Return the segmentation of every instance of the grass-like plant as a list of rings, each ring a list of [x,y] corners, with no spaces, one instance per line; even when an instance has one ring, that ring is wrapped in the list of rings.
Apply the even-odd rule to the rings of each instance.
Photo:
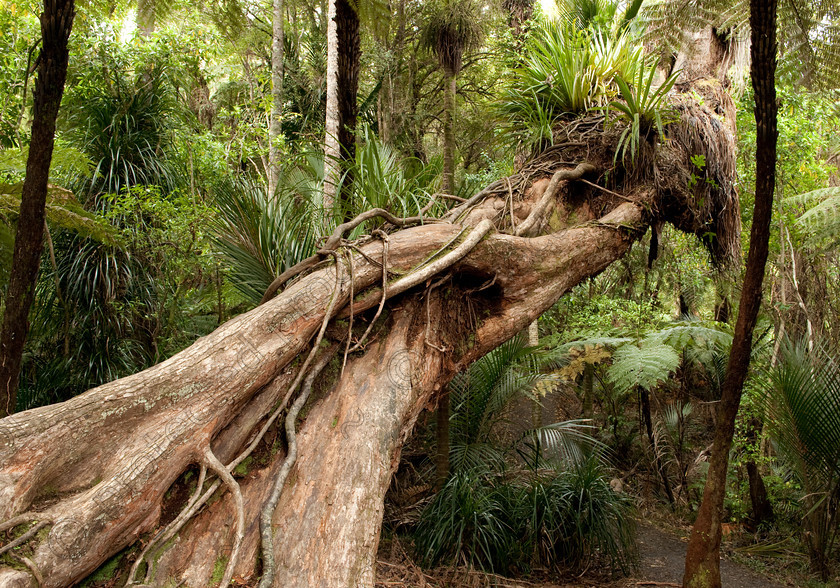
[[[605,105],[618,92],[614,80],[615,75],[629,76],[638,69],[643,53],[642,48],[633,43],[630,33],[625,31],[615,35],[608,35],[603,32],[577,28],[569,24],[543,23],[535,28],[521,67],[514,70],[515,82],[507,91],[500,108],[502,115],[508,122],[515,137],[529,146],[539,148],[551,140],[551,130],[555,122],[563,116],[575,116]]]
[[[679,72],[674,72],[657,87],[652,86],[657,71],[654,63],[649,63],[642,67],[638,67],[628,84],[621,75],[616,75],[615,81],[619,88],[622,100],[610,101],[609,108],[617,113],[628,125],[621,133],[616,150],[615,159],[621,157],[622,163],[626,163],[626,159],[629,151],[631,163],[635,163],[641,141],[650,139],[650,132],[655,131],[659,137],[664,136],[664,127],[670,117],[670,109],[663,104],[678,77]]]
[[[802,500],[805,507],[804,524],[806,532],[804,536],[811,562],[812,569],[826,581],[830,575],[831,554],[838,534],[838,513],[840,505],[840,366],[835,355],[820,346],[809,351],[805,342],[793,343],[787,342],[783,347],[782,359],[771,373],[767,394],[768,427],[780,453],[790,466],[805,492]]]

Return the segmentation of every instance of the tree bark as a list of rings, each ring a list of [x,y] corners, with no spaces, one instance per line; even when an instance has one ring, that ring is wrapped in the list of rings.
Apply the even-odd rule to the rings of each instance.
[[[340,151],[339,134],[340,123],[338,97],[339,96],[338,79],[339,57],[337,15],[337,4],[340,0],[328,0],[327,33],[326,107],[324,151],[325,156],[324,167],[323,209],[328,212],[333,209],[339,182],[339,160],[341,155]]]
[[[776,56],[776,0],[751,0],[750,7],[751,43],[751,77],[755,95],[755,118],[757,127],[755,204],[748,257],[733,341],[717,415],[717,427],[701,506],[689,540],[683,584],[688,588],[717,588],[721,586],[719,553],[721,537],[721,521],[729,454],[734,433],[735,421],[750,360],[752,336],[761,302],[764,272],[768,253],[769,235],[775,180],[777,129],[777,110],[775,86]]]
[[[360,23],[357,11],[350,0],[336,0],[336,15],[338,42],[338,128],[339,150],[341,164],[340,168],[342,176],[341,197],[342,201],[347,202],[352,198],[353,182],[353,166],[355,162],[358,107],[357,103],[359,76],[361,62]]]
[[[74,18],[74,0],[45,0],[44,10],[41,16],[42,46],[34,97],[32,133],[13,252],[12,270],[6,295],[2,329],[0,336],[0,418],[15,412],[23,348],[29,329],[28,314],[33,301],[42,248],[49,171],[53,149],[56,120],[63,92],[68,62],[68,41]]]
[[[271,69],[272,77],[272,101],[271,118],[269,128],[269,162],[267,178],[268,184],[268,193],[271,198],[275,195],[279,176],[280,152],[279,140],[282,135],[283,92],[284,74],[284,26],[285,22],[284,9],[284,0],[273,0],[273,23]]]
[[[454,174],[455,141],[454,130],[454,120],[456,104],[456,73],[444,67],[444,94],[443,127],[444,142],[443,149],[443,164],[442,191],[447,194],[453,194],[455,185]]]

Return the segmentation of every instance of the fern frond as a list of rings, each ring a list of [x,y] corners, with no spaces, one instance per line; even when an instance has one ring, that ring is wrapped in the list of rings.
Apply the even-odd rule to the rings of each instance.
[[[786,202],[803,205],[810,208],[797,219],[797,224],[805,230],[806,239],[814,244],[823,239],[828,239],[831,243],[836,243],[840,234],[840,187],[830,187],[809,192],[788,198]]]
[[[638,388],[643,388],[649,390],[665,379],[679,366],[680,358],[674,348],[664,343],[649,341],[643,342],[638,345],[627,344],[620,347],[613,356],[613,362],[608,371],[608,380],[619,390],[626,391]]]

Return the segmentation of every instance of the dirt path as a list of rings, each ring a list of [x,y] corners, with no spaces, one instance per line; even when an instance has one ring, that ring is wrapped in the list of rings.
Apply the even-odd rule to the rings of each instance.
[[[646,586],[640,581],[671,583],[679,585],[682,579],[687,544],[679,538],[667,532],[646,524],[639,524],[637,535],[640,557],[640,565],[637,579],[627,581],[624,586]],[[721,578],[723,586],[727,588],[782,588],[782,585],[775,582],[764,576],[760,575],[741,564],[723,559],[721,563]]]

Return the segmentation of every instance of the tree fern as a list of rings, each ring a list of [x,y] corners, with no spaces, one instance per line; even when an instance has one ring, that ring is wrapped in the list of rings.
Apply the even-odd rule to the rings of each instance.
[[[664,343],[649,341],[642,341],[639,345],[631,344],[624,345],[617,349],[613,357],[613,363],[607,371],[608,380],[617,388],[621,390],[631,390],[637,388],[649,390],[668,377],[680,365],[680,357],[673,347]]]
[[[840,243],[840,187],[830,187],[812,191],[786,199],[788,203],[803,205],[808,209],[797,220],[797,225],[803,228],[807,240],[814,244],[827,241],[832,247]]]

